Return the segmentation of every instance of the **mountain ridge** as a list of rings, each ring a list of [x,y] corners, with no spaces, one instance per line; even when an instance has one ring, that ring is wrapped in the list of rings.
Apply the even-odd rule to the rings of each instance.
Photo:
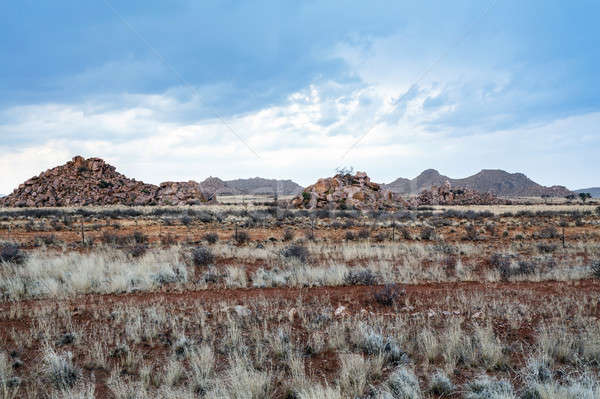
[[[406,195],[415,195],[434,186],[439,186],[443,184],[447,181],[454,187],[460,187],[467,188],[481,192],[489,192],[498,196],[517,197],[540,196],[544,195],[553,196],[564,196],[573,193],[565,187],[556,185],[548,187],[539,184],[530,179],[524,174],[519,172],[515,173],[510,173],[500,169],[483,169],[479,172],[473,175],[463,178],[456,179],[440,174],[436,169],[427,169],[413,179],[399,178],[388,184],[384,185],[384,188],[396,193]]]
[[[258,177],[253,178],[239,179],[230,180],[223,182],[228,186],[233,188],[245,194],[262,195],[271,195],[275,193],[279,195],[298,195],[304,188],[290,179],[269,179]]]
[[[589,193],[591,194],[593,198],[600,198],[600,187],[589,187],[591,188],[587,188],[574,190],[572,191],[577,194],[582,193]]]

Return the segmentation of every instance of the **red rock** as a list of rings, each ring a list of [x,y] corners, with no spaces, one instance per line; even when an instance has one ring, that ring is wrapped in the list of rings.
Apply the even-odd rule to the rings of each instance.
[[[9,207],[23,207],[105,205],[121,204],[126,205],[152,205],[161,204],[185,205],[212,202],[216,202],[214,195],[208,195],[203,192],[197,182],[172,182],[162,183],[160,187],[130,179],[117,172],[114,166],[109,165],[99,158],[91,158],[87,159],[77,156],[66,164],[46,171],[22,184],[11,194],[0,199],[0,206]]]
[[[336,209],[340,208],[373,209],[396,208],[408,206],[401,198],[381,189],[381,186],[372,182],[365,172],[358,172],[353,176],[349,174],[344,175],[340,174],[330,178],[319,179],[314,185],[308,187],[297,197],[291,201],[291,205],[298,208],[305,208],[309,209],[320,208],[327,208]]]

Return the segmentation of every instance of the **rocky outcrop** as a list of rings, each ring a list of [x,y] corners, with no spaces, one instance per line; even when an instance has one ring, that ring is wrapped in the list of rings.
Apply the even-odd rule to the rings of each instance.
[[[493,193],[484,193],[467,188],[452,188],[450,183],[447,181],[439,187],[433,187],[429,189],[421,191],[417,197],[412,200],[413,204],[418,206],[427,205],[482,205],[503,204],[507,202],[498,198]]]
[[[87,159],[77,156],[66,164],[46,171],[22,184],[11,194],[0,199],[0,206],[9,207],[36,207],[106,205],[187,205],[203,203],[215,200],[203,192],[199,184],[193,181],[180,183],[172,182],[163,183],[159,186],[148,184],[128,178],[116,171],[115,167],[108,164],[99,158],[91,158]]]
[[[382,189],[379,184],[371,182],[366,173],[357,171],[356,175],[346,174],[338,174],[333,177],[319,179],[315,184],[308,187],[302,191],[302,193],[291,201],[291,205],[296,208],[313,209],[319,208],[334,209],[359,209],[361,210],[394,208],[407,205],[407,204],[390,192]]]

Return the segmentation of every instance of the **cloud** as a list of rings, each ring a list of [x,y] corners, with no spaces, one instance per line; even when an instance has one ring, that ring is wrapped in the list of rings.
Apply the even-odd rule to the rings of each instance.
[[[400,176],[413,176],[431,166],[453,176],[464,176],[485,168],[502,168],[513,171],[524,171],[546,184],[590,185],[597,174],[587,164],[600,140],[596,126],[600,126],[600,114],[592,113],[560,119],[552,122],[466,135],[432,132],[427,125],[428,112],[416,110],[410,118],[404,117],[391,123],[380,116],[394,109],[386,99],[371,88],[351,87],[346,93],[331,82],[321,87],[313,85],[293,94],[282,104],[227,119],[228,123],[261,156],[257,159],[218,119],[207,118],[187,123],[166,118],[162,111],[165,105],[177,109],[179,100],[165,95],[139,99],[140,106],[115,110],[102,104],[30,106],[12,109],[12,121],[0,129],[1,136],[11,132],[15,136],[30,131],[45,132],[46,139],[33,135],[25,145],[21,142],[0,146],[0,158],[5,177],[0,185],[0,192],[11,191],[17,184],[45,169],[64,162],[77,154],[103,157],[129,176],[153,183],[169,180],[200,180],[211,175],[226,178],[262,176],[294,179],[305,185],[311,184],[317,177],[330,175],[341,162],[370,173],[376,181],[388,182]],[[375,127],[345,159],[340,158],[372,123]],[[372,108],[370,118],[360,104],[366,95]],[[332,123],[321,123],[324,116],[331,117],[334,108]],[[579,170],[577,176],[573,177],[572,168]]]

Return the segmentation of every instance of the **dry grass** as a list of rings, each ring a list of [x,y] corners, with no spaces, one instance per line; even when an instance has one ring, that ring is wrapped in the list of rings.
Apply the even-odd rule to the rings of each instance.
[[[596,214],[499,216],[506,209],[478,207],[471,210],[490,211],[495,215],[441,216],[440,207],[430,216],[419,210],[399,217],[409,239],[395,227],[393,242],[388,216],[364,214],[327,217],[299,214],[250,215],[268,208],[250,205],[169,209],[174,226],[169,226],[150,208],[134,208],[141,216],[103,220],[101,214],[88,216],[86,234],[92,238],[118,222],[127,235],[136,227],[149,234],[145,255],[134,257],[128,247],[109,244],[77,244],[77,225],[57,230],[57,242],[36,247],[26,227],[52,233],[52,217],[5,216],[19,210],[5,210],[2,234],[19,244],[27,256],[23,264],[0,264],[0,398],[284,398],[535,398],[600,398],[600,328],[598,301],[600,286],[591,279],[591,263],[600,258],[599,218]],[[206,247],[215,258],[196,265],[191,254],[207,231],[219,233],[219,241]],[[380,288],[367,285],[396,283],[406,291],[384,306],[374,297]],[[162,244],[155,233],[158,225],[182,234],[173,246]],[[566,228],[566,242],[563,248],[560,235],[542,239],[538,233],[549,226],[560,226],[561,221]],[[589,211],[581,206],[533,205],[523,210]],[[212,212],[213,221],[203,222],[200,214],[184,224],[178,219],[190,210]],[[232,238],[235,227],[249,231],[250,242],[238,245]],[[289,244],[307,248],[303,256],[284,256]],[[345,240],[345,231],[370,231],[355,241]],[[434,228],[434,239],[420,239],[423,228]],[[302,232],[314,227],[316,240],[305,240]],[[285,229],[294,229],[295,241],[283,240]],[[475,226],[476,234],[467,237],[467,226]],[[56,210],[78,215],[78,209]],[[507,209],[514,214],[522,208],[515,206]],[[381,232],[387,233],[383,240],[374,239]]]

